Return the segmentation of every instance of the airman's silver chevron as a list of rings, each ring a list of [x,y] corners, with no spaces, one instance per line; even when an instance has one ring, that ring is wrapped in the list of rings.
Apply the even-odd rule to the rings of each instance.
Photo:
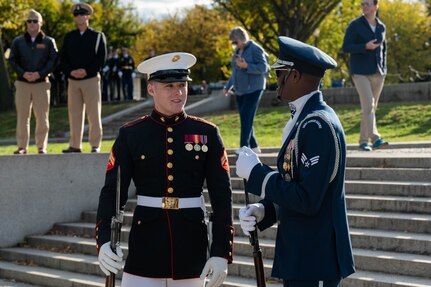
[[[311,158],[312,159],[307,159],[306,155],[303,152],[301,156],[301,161],[304,165],[304,166],[308,168],[309,167],[314,165],[318,163],[319,159],[320,156],[316,156]]]

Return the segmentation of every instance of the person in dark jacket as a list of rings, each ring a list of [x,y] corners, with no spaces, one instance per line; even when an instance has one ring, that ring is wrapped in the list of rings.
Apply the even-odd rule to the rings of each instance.
[[[243,147],[236,163],[237,175],[247,180],[245,188],[247,192],[260,196],[262,200],[258,203],[248,205],[240,210],[240,221],[242,229],[246,233],[254,230],[257,222],[258,229],[263,230],[278,222],[278,226],[272,275],[283,279],[284,287],[338,287],[341,279],[355,272],[347,217],[345,197],[345,182],[346,146],[343,128],[335,112],[324,101],[319,86],[326,69],[333,69],[337,64],[330,56],[315,47],[287,37],[279,37],[279,58],[271,67],[277,71],[278,96],[283,100],[288,100],[290,108],[289,119],[283,133],[283,143],[277,159],[277,171],[261,163],[257,155],[249,148]]]
[[[124,98],[125,101],[129,101],[133,100],[133,80],[135,76],[135,71],[134,73],[135,65],[133,58],[129,55],[128,50],[127,48],[123,47],[122,50],[122,56],[120,57],[119,64],[122,85],[122,89]]]
[[[387,73],[387,56],[386,33],[386,27],[377,16],[378,6],[378,0],[363,0],[361,4],[363,13],[362,15],[351,22],[346,31],[343,44],[343,51],[350,54],[350,61],[349,66],[351,75],[360,99],[362,114],[360,129],[359,149],[366,151],[370,151],[388,146],[388,142],[382,139],[377,128],[375,115],[377,108],[380,95],[383,88],[385,77]],[[368,144],[371,140],[371,146]]]
[[[73,5],[71,10],[75,18],[77,29],[67,33],[64,38],[64,42],[60,55],[62,67],[65,74],[68,78],[68,108],[70,131],[69,147],[62,152],[69,153],[81,152],[82,144],[84,121],[84,109],[86,110],[89,126],[89,140],[91,147],[91,152],[99,152],[102,139],[101,106],[101,102],[100,71],[105,62],[107,53],[106,42],[104,34],[89,27],[89,20],[93,12],[92,7],[86,3],[78,3]]]
[[[17,73],[18,77],[15,83],[16,93],[15,98],[15,102],[17,114],[17,124],[16,133],[18,149],[13,154],[26,154],[29,145],[31,109],[33,109],[36,121],[35,138],[35,143],[40,154],[45,154],[47,149],[49,125],[50,90],[51,86],[48,75],[54,70],[57,57],[57,47],[54,39],[45,35],[41,29],[43,22],[41,14],[35,10],[31,10],[28,15],[26,22],[26,31],[24,35],[19,36],[13,40],[9,60],[12,67]]]
[[[138,286],[201,287],[205,285],[205,277],[212,272],[208,287],[220,286],[227,275],[227,264],[232,262],[233,242],[232,205],[228,158],[218,128],[213,124],[202,119],[185,114],[184,108],[187,98],[189,75],[189,68],[195,64],[196,59],[191,53],[175,52],[154,57],[144,61],[137,68],[139,72],[149,75],[148,86],[148,94],[154,98],[154,109],[151,114],[144,116],[121,127],[117,138],[112,148],[107,167],[105,184],[101,191],[97,215],[96,236],[100,267],[107,276],[110,272],[117,273],[122,267],[122,253],[119,247],[114,254],[110,247],[110,223],[115,210],[117,168],[121,169],[121,208],[127,203],[129,185],[132,179],[136,187],[137,201],[130,232],[128,254],[122,278],[122,287],[134,287]],[[212,209],[212,245],[208,241],[203,195],[204,181],[207,187]],[[208,247],[210,257],[207,259]]]

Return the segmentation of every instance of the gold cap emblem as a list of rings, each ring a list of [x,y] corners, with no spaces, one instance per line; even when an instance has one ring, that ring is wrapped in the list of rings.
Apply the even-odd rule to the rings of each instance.
[[[176,61],[180,60],[181,56],[179,55],[175,55],[174,57],[173,55],[172,62],[178,62]]]

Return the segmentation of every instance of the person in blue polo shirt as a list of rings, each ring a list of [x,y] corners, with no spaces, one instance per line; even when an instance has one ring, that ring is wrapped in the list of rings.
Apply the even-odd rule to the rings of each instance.
[[[283,279],[284,287],[338,287],[341,279],[355,272],[346,210],[345,193],[345,182],[346,146],[343,128],[335,112],[323,100],[319,85],[326,69],[333,69],[337,64],[331,57],[317,48],[287,37],[279,37],[279,58],[271,67],[276,70],[279,98],[289,102],[292,117],[288,122],[283,133],[283,144],[277,159],[277,171],[261,163],[257,155],[249,148],[243,146],[236,163],[237,175],[247,180],[245,187],[247,192],[260,196],[262,200],[241,209],[239,215],[241,227],[246,234],[254,230],[257,222],[258,229],[263,230],[278,222],[278,227],[272,276]]]
[[[377,128],[375,115],[377,108],[380,95],[384,85],[384,80],[387,73],[387,65],[386,27],[377,16],[378,6],[378,0],[363,0],[361,4],[363,12],[361,16],[352,21],[349,25],[346,31],[343,44],[343,51],[350,54],[350,64],[349,62],[350,73],[360,99],[362,114],[360,129],[359,150],[370,151],[388,146],[388,142],[382,139]],[[368,144],[371,140],[371,146]]]

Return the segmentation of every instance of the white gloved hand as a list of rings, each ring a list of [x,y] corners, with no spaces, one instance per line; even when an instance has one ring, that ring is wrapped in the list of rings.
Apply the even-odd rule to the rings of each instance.
[[[200,276],[200,280],[204,280],[207,275],[212,271],[212,275],[211,278],[207,284],[206,287],[216,287],[221,286],[227,276],[228,269],[227,265],[228,263],[227,259],[220,257],[210,257],[207,261]]]
[[[121,71],[118,71],[118,76],[121,78],[123,74]]]
[[[261,162],[258,157],[256,153],[254,152],[249,148],[244,146],[240,149],[236,163],[236,173],[238,176],[248,180],[251,172],[252,170],[257,164],[261,164]]]
[[[123,254],[121,249],[118,245],[116,249],[116,254],[112,251],[110,246],[110,242],[107,242],[102,245],[99,251],[98,262],[99,260],[99,266],[102,271],[107,275],[105,276],[109,276],[111,272],[115,274],[117,274],[120,269],[122,269],[122,262]]]
[[[265,213],[265,209],[262,203],[254,203],[240,209],[239,214],[240,224],[244,234],[248,236],[250,236],[250,232],[255,230],[256,228],[256,224],[261,221],[264,217]]]
[[[131,74],[132,78],[135,78],[136,77],[136,73],[134,72]]]

